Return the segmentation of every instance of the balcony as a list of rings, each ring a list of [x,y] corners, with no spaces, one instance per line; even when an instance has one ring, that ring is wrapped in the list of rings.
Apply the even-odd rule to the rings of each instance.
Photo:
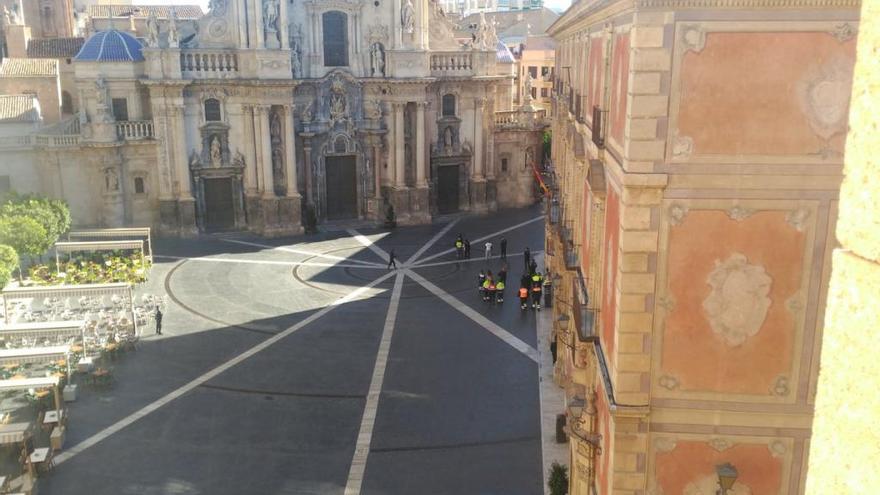
[[[494,120],[496,129],[514,129],[533,130],[542,128],[547,125],[547,120],[546,109],[532,109],[532,111],[521,110],[506,111],[496,112]]]
[[[435,53],[430,56],[430,68],[431,76],[436,77],[466,77],[474,75],[474,56],[472,52],[458,52],[439,53]]]
[[[34,144],[38,146],[51,148],[79,146],[81,138],[79,134],[73,135],[38,135],[34,136]]]
[[[600,149],[604,148],[606,135],[605,128],[606,122],[607,110],[603,110],[598,106],[594,106],[592,114],[592,142]]]
[[[575,276],[572,280],[574,299],[572,307],[574,323],[578,338],[582,342],[588,342],[595,338],[595,323],[598,310],[590,307],[590,301],[586,281],[580,268],[578,268]]]
[[[150,139],[154,139],[154,127],[152,121],[122,121],[116,123],[117,136],[119,140],[126,141],[136,141]]]
[[[180,68],[181,72],[184,77],[197,79],[232,78],[238,76],[239,68],[239,62],[238,55],[235,51],[213,50],[187,50],[180,53]]]

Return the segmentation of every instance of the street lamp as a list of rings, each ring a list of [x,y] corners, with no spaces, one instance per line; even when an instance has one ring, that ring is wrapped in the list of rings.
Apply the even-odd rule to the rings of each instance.
[[[730,462],[718,465],[716,465],[716,471],[718,478],[718,482],[721,489],[717,493],[717,495],[727,495],[729,490],[732,488],[735,483],[738,476],[738,471]]]
[[[569,316],[564,313],[559,316],[557,321],[559,328],[563,334],[567,334],[570,320]]]

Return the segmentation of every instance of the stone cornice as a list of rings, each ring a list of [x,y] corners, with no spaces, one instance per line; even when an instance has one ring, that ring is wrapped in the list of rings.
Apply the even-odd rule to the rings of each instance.
[[[861,5],[861,0],[635,0],[635,9],[684,9],[699,8],[722,9],[728,8],[735,9],[766,9],[787,8],[806,9],[815,8],[838,9],[859,9]]]

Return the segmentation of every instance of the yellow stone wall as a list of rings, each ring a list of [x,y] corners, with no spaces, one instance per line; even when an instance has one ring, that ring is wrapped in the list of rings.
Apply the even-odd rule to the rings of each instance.
[[[880,487],[880,361],[877,357],[877,339],[880,321],[880,178],[880,65],[880,0],[867,0],[863,3],[850,113],[850,127],[845,154],[845,179],[841,188],[837,234],[841,246],[834,251],[832,275],[828,298],[813,434],[810,447],[806,491],[808,495],[877,493]]]

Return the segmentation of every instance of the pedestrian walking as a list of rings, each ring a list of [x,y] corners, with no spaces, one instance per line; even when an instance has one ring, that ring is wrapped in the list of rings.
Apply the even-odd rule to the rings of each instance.
[[[156,334],[158,335],[162,335],[162,324],[163,314],[158,306],[157,305],[155,313],[156,329]]]
[[[505,282],[502,280],[500,278],[496,284],[495,302],[500,304],[504,302],[504,298]]]
[[[388,267],[389,271],[392,267],[397,270],[396,262],[396,258],[394,249],[391,249],[389,253],[389,258]]]
[[[530,250],[527,246],[523,254],[524,258],[524,268],[527,272],[528,271],[530,267],[531,255]]]
[[[478,277],[478,292],[479,292],[482,297],[483,295],[483,287],[484,283],[486,280],[486,276],[483,270],[480,270]]]
[[[471,246],[470,241],[466,238],[465,237],[464,244],[464,256],[466,259],[470,259],[471,255]]]
[[[502,238],[500,242],[500,254],[502,259],[506,261],[507,249],[507,242],[506,238]]]
[[[533,274],[537,273],[537,262],[533,259],[532,259],[529,266],[529,273]]]
[[[488,240],[485,244],[485,259],[489,259],[491,255],[492,251],[492,242]]]
[[[506,263],[503,263],[501,268],[497,275],[498,275],[499,282],[500,281],[502,281],[506,283],[507,272],[507,268]]]
[[[525,286],[521,286],[519,290],[519,296],[521,309],[524,310],[527,308],[529,293],[529,289]]]
[[[461,234],[460,233],[454,244],[456,249],[457,259],[462,259],[464,255],[464,242]]]
[[[542,286],[540,283],[533,285],[532,290],[532,307],[537,310],[541,310],[541,302]]]

